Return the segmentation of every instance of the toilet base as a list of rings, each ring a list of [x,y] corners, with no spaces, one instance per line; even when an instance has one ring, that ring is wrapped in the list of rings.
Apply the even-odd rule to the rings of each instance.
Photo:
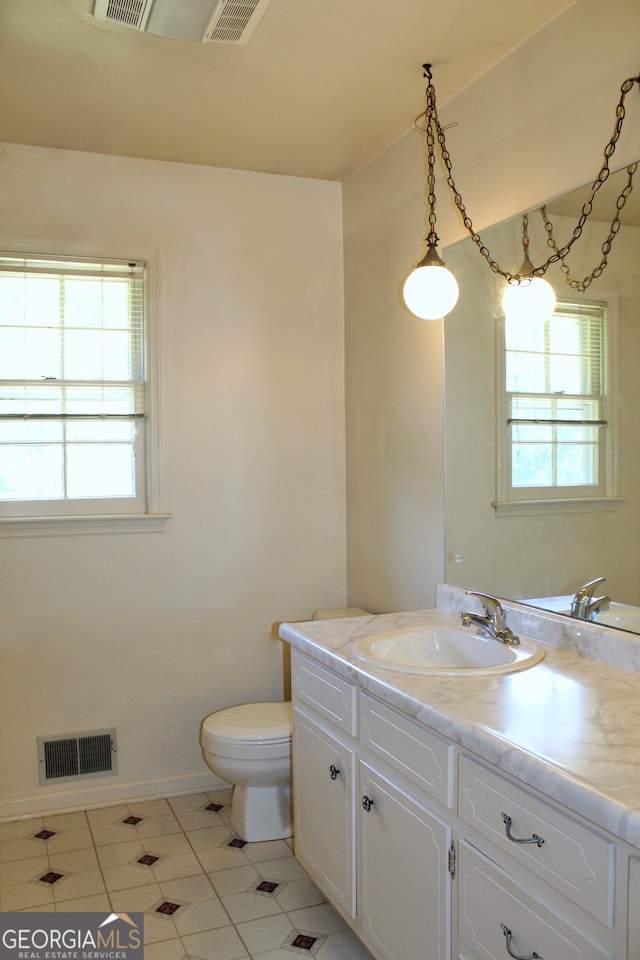
[[[292,833],[291,822],[291,793],[289,784],[282,784],[267,786],[244,786],[236,784],[233,790],[230,817],[230,824],[236,834],[242,839],[248,842],[254,842],[281,839],[290,837]]]

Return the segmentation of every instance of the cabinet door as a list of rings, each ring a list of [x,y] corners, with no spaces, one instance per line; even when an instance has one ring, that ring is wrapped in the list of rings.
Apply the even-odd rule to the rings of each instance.
[[[354,753],[348,746],[298,709],[294,709],[293,760],[295,856],[312,876],[327,898],[351,917],[355,917],[355,885],[354,881],[355,851],[353,805]]]
[[[362,934],[377,956],[390,960],[445,960],[450,955],[450,907],[451,885],[448,870],[448,855],[451,839],[449,826],[407,794],[392,784],[374,768],[361,761],[359,767],[359,885],[359,909]]]

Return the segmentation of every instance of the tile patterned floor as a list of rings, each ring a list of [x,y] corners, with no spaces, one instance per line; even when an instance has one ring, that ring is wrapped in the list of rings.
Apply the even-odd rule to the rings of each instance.
[[[324,899],[293,857],[290,840],[246,844],[235,836],[228,823],[229,790],[162,800],[135,803],[0,824],[0,911],[84,911],[143,912],[145,916],[145,960],[290,960],[312,956],[318,960],[369,960],[369,955]]]

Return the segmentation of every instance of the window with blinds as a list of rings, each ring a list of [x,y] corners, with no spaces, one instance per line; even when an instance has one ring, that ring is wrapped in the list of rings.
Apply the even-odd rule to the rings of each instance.
[[[0,513],[9,516],[132,513],[145,513],[144,427],[145,423],[145,265],[141,262],[80,260],[0,254]]]
[[[504,461],[504,500],[562,499],[606,496],[607,460],[610,433],[607,406],[608,373],[607,338],[607,304],[592,302],[559,302],[553,315],[545,321],[506,318],[504,322],[504,351],[502,421]]]

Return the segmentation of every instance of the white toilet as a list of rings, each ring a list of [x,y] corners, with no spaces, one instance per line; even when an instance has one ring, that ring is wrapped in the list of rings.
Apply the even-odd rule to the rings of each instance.
[[[201,727],[200,741],[206,763],[215,774],[233,785],[230,822],[233,829],[240,838],[252,842],[279,839],[292,836],[291,803],[291,763],[292,707],[291,702],[257,702],[228,707],[215,712],[205,718]],[[311,619],[331,619],[366,615],[355,607],[316,611]]]
[[[279,839],[291,836],[291,737],[292,731],[291,702],[258,702],[229,707],[211,714],[203,721],[201,731],[201,744],[206,762],[213,772],[234,785],[231,807],[231,826],[238,836],[247,841],[258,841]]]

